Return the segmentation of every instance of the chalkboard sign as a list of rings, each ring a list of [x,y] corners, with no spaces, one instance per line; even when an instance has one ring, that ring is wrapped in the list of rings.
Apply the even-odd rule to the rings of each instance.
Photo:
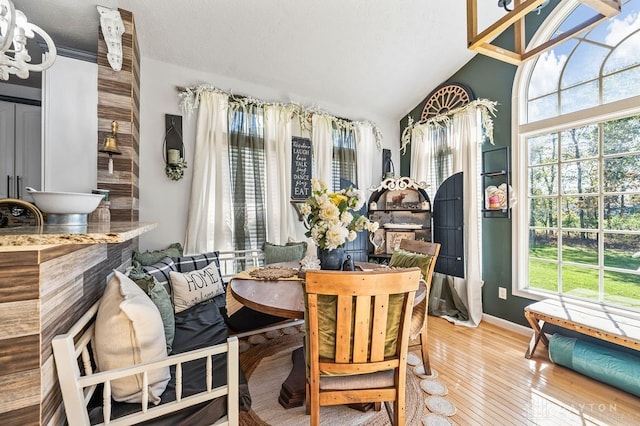
[[[311,140],[307,138],[292,137],[291,184],[291,200],[304,200],[311,195],[311,154],[312,150],[311,145]]]

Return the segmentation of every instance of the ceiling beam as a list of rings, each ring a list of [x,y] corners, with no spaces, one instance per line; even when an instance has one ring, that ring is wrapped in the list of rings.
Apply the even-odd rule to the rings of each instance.
[[[478,13],[478,0],[467,0],[467,26],[468,48],[484,55],[518,66],[525,61],[533,58],[574,36],[595,26],[601,22],[621,12],[621,0],[578,0],[595,10],[596,14],[578,25],[546,42],[527,51],[525,37],[525,21],[526,15],[543,4],[545,0],[515,0],[514,8],[482,32],[478,33],[477,17]],[[514,51],[493,45],[492,41],[511,26],[514,26]]]

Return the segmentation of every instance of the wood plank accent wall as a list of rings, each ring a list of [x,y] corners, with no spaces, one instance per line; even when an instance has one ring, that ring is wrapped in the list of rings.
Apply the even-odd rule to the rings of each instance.
[[[98,153],[97,168],[97,187],[110,191],[110,208],[112,221],[138,221],[139,217],[139,114],[140,92],[140,56],[133,16],[131,12],[118,8],[126,30],[122,36],[123,63],[121,71],[114,71],[109,64],[107,58],[107,49],[102,32],[98,30],[98,149],[102,148],[105,137],[111,134],[111,124],[114,120],[118,122],[117,145],[123,155],[113,155],[113,174],[109,174],[108,169],[109,154]]]
[[[129,265],[132,253],[138,246],[138,238],[117,244],[69,245],[24,251],[0,253],[0,367],[0,420],[1,425],[63,425],[66,420],[52,352],[51,341],[55,335],[66,332],[103,293],[108,276],[114,268],[122,270]]]

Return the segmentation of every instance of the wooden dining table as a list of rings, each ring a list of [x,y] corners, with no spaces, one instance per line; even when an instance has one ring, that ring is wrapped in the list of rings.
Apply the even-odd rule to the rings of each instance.
[[[247,275],[241,273],[229,281],[229,288],[232,296],[243,305],[259,312],[290,319],[303,319],[305,310],[304,299],[303,278],[299,277],[274,280],[247,279]],[[305,400],[305,388],[306,374],[304,348],[300,347],[292,352],[293,367],[287,379],[283,382],[278,400],[281,405],[287,409],[303,405]],[[364,271],[387,267],[383,265],[362,262],[355,262],[356,269]],[[427,296],[426,288],[422,282],[415,296],[414,305],[419,303]],[[287,268],[298,267],[300,264],[288,262],[280,264],[269,265],[269,267],[282,267]]]

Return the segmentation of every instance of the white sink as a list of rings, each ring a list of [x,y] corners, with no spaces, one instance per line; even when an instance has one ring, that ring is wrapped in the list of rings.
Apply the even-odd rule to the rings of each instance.
[[[94,211],[103,198],[103,194],[78,193],[68,192],[58,192],[38,191],[27,186],[26,190],[33,198],[37,207],[43,212],[53,214],[88,214]]]

